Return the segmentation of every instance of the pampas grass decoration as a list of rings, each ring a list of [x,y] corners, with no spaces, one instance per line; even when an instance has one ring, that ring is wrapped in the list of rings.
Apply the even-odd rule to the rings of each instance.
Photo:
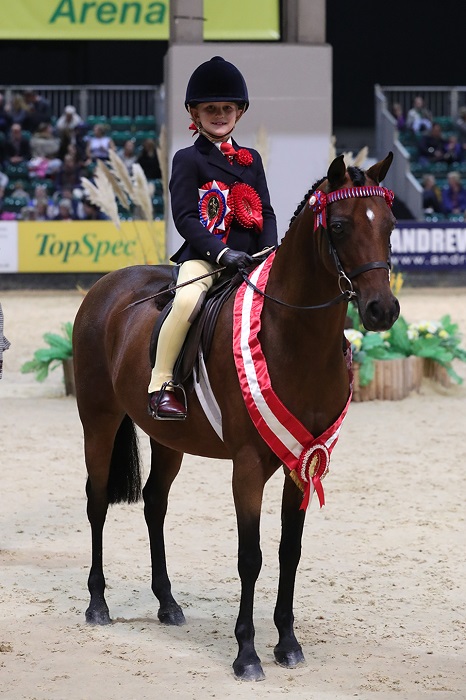
[[[363,165],[367,158],[369,150],[367,146],[364,146],[358,153],[354,159],[353,164],[354,166],[362,168]]]
[[[118,214],[117,206],[113,190],[108,180],[104,175],[97,173],[95,179],[95,184],[86,178],[82,176],[81,181],[84,190],[91,203],[95,205],[105,213],[120,230],[120,220]]]
[[[131,204],[130,200],[127,194],[122,188],[119,181],[112,170],[106,165],[104,161],[99,160],[97,167],[100,168],[109,181],[117,198],[122,206],[129,211]]]
[[[142,168],[138,163],[133,163],[133,175],[132,179],[133,185],[133,202],[140,207],[146,220],[151,222],[153,219],[153,208],[151,194],[146,177]]]
[[[162,124],[158,141],[156,145],[156,150],[161,172],[161,176],[164,202],[164,212],[168,211],[169,174],[168,155],[168,142],[166,128],[164,124]]]
[[[266,129],[264,125],[261,125],[258,130],[256,137],[255,148],[259,153],[261,157],[263,163],[264,171],[267,172],[267,167],[269,156],[269,141]]]
[[[115,151],[111,150],[110,149],[109,154],[110,162],[114,173],[120,184],[122,188],[126,193],[129,199],[133,199],[133,187],[129,173],[124,163]]]
[[[329,151],[329,164],[331,164],[336,157],[337,156],[336,151],[336,139],[335,135],[332,135],[330,142]]]

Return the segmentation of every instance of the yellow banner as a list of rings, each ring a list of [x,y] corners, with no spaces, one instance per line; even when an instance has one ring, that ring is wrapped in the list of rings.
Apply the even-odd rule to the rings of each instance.
[[[104,273],[120,268],[137,264],[158,264],[166,262],[165,255],[165,224],[162,220],[151,223],[144,221],[123,221],[119,230],[111,221],[87,221],[66,223],[57,221],[49,222],[18,222],[18,272],[87,272]]]
[[[17,0],[10,2],[0,1],[0,7],[3,11],[0,26],[0,39],[61,40],[65,39],[98,40],[169,40],[169,0],[154,2],[150,0]],[[237,0],[231,3],[220,3],[216,0],[204,0],[204,40],[276,40],[280,38],[279,21],[279,0]]]

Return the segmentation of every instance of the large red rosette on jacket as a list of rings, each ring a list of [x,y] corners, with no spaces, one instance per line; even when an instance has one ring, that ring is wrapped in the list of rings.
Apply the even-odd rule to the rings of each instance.
[[[258,194],[254,188],[244,183],[236,183],[232,186],[230,195],[231,201],[231,207],[233,210],[235,219],[245,228],[254,228],[257,232],[261,232],[263,228],[262,203]]]

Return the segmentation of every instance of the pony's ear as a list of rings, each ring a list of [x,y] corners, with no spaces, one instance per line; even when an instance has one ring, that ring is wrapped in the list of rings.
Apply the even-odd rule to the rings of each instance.
[[[334,159],[330,165],[328,170],[327,177],[328,182],[329,180],[330,187],[332,190],[337,188],[344,183],[346,171],[346,166],[344,162],[344,155],[342,154]]]
[[[386,158],[384,160],[380,161],[369,168],[366,173],[367,176],[378,184],[383,181],[390,167],[393,160],[393,153],[390,151]]]

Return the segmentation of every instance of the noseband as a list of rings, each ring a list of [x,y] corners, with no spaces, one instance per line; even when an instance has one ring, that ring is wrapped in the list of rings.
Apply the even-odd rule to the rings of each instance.
[[[261,295],[286,307],[305,310],[319,309],[331,306],[345,300],[349,301],[356,296],[351,280],[364,272],[374,269],[385,269],[390,272],[390,256],[388,261],[376,261],[366,263],[347,273],[344,270],[327,228],[327,207],[334,202],[354,198],[364,198],[378,196],[384,198],[390,209],[393,205],[394,195],[393,191],[381,186],[364,186],[339,189],[327,194],[321,190],[316,190],[310,197],[308,201],[309,206],[314,213],[314,233],[320,225],[326,232],[329,245],[329,249],[338,272],[338,282],[341,294],[332,300],[323,304],[310,306],[298,306],[287,303],[270,296],[258,288],[250,281],[247,273],[243,270],[242,275],[245,282]]]

